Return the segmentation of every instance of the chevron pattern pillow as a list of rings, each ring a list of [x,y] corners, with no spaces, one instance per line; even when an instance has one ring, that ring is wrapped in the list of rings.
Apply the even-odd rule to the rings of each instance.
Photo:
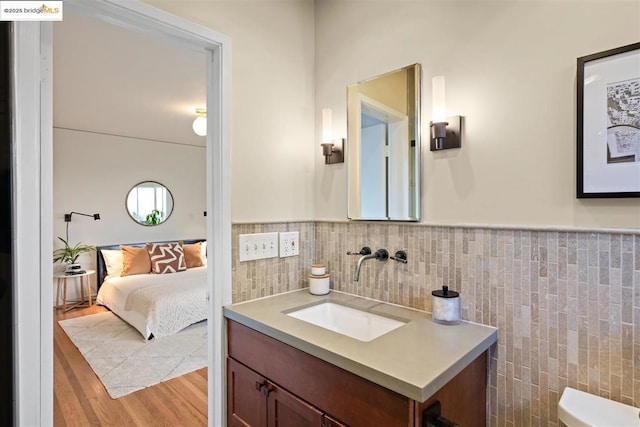
[[[147,243],[146,247],[150,257],[151,265],[151,273],[160,274],[174,273],[186,270],[186,266],[183,245],[183,241],[178,242],[166,243]]]

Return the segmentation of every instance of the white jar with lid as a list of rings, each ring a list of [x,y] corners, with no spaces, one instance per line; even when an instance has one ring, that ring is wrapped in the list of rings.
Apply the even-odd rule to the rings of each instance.
[[[447,325],[454,325],[460,322],[460,300],[459,293],[448,289],[448,286],[444,285],[441,290],[432,291],[433,301],[432,318],[434,322]]]
[[[309,275],[309,292],[314,295],[327,295],[330,291],[330,277],[329,272],[322,275]]]

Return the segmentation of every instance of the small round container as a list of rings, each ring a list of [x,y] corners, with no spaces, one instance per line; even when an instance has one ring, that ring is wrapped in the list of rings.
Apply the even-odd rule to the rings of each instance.
[[[316,276],[318,276],[326,274],[326,265],[322,264],[312,264],[311,267],[311,275]]]
[[[458,292],[448,290],[448,286],[445,285],[441,290],[432,291],[433,301],[432,318],[434,322],[447,325],[454,325],[460,323],[460,298]]]
[[[330,291],[330,276],[328,273],[323,275],[309,275],[309,292],[314,295],[327,295]]]

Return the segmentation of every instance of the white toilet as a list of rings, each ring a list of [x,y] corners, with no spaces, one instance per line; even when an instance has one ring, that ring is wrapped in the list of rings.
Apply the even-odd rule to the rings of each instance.
[[[558,410],[559,419],[569,427],[640,427],[640,409],[574,389],[566,386],[559,401]]]

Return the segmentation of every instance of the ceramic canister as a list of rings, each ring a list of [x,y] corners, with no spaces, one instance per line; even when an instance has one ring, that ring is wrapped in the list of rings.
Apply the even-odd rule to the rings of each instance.
[[[311,275],[316,276],[318,276],[326,274],[326,265],[324,264],[312,264],[311,267]]]
[[[448,325],[453,325],[459,323],[460,319],[460,297],[458,292],[448,290],[448,286],[444,285],[441,290],[432,291],[433,301],[432,317],[435,322]]]
[[[309,275],[309,290],[311,294],[316,295],[327,295],[330,291],[330,275],[328,273],[321,275]]]

